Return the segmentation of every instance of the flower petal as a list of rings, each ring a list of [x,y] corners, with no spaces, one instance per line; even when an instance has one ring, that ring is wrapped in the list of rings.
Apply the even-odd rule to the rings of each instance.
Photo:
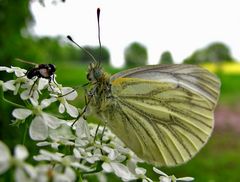
[[[4,173],[6,171],[7,171],[10,166],[10,157],[11,159],[10,151],[6,145],[2,142],[0,140],[0,155],[1,153],[0,158],[0,175]]]
[[[64,157],[64,154],[56,152],[54,153],[55,152],[50,152],[46,150],[41,149],[39,152],[40,154],[36,156],[34,156],[34,160],[40,161],[44,160],[51,161],[51,160],[58,161],[60,162],[62,158],[63,155]]]
[[[55,129],[49,129],[49,135],[51,139],[56,141],[67,140],[71,140],[75,139],[75,136],[73,135],[71,127],[66,124],[62,124],[61,126]]]
[[[32,121],[30,125],[29,132],[30,136],[33,140],[40,141],[38,140],[43,140],[47,139],[48,135],[48,127],[45,122],[43,118],[40,116],[36,116]]]
[[[24,76],[27,71],[27,70],[17,67],[15,67],[11,66],[12,69],[17,77],[21,77]]]
[[[27,181],[26,182],[30,181],[29,177],[27,175],[23,169],[24,168],[17,167],[15,171],[15,175],[14,176],[15,182],[22,182],[25,181],[23,182]]]
[[[164,176],[160,176],[159,180],[160,178],[160,182],[171,182],[171,178],[169,177]]]
[[[81,154],[76,147],[75,149],[74,147],[73,151],[74,157],[78,159],[82,158],[81,157]]]
[[[25,146],[21,145],[17,145],[14,150],[14,155],[17,159],[22,161],[26,159],[29,155],[29,154]]]
[[[144,168],[137,167],[135,170],[136,174],[139,175],[145,175],[146,171],[146,169]]]
[[[36,170],[32,165],[28,164],[25,163],[24,165],[24,169],[27,173],[29,177],[30,176],[32,178],[36,178],[37,174]]]
[[[73,88],[69,87],[63,87],[62,90],[62,94],[66,96],[63,97],[67,100],[73,100],[79,95],[77,93]]]
[[[73,169],[69,167],[66,167],[65,172],[65,176],[67,176],[69,181],[75,181],[76,179],[76,175]]]
[[[136,179],[136,177],[130,172],[126,166],[121,163],[113,162],[109,164],[112,166],[112,167],[115,174],[120,177],[124,180],[128,181]]]
[[[16,87],[14,86],[15,82],[15,80],[8,80],[10,81],[6,81],[4,84],[4,87],[8,90],[14,91]]]
[[[10,68],[5,66],[0,66],[0,71],[4,71],[8,72],[13,69]]]
[[[177,178],[177,181],[193,181],[195,179],[192,177],[184,177],[180,178]]]
[[[21,83],[17,82],[15,86],[16,87],[14,91],[14,95],[17,95],[20,87]]]
[[[51,145],[51,143],[46,141],[42,141],[44,142],[38,142],[36,145],[39,147],[47,146]]]
[[[59,127],[63,122],[64,124],[64,121],[56,117],[46,113],[42,113],[43,120],[44,120],[47,126],[53,129],[55,129]]]
[[[19,109],[14,109],[12,113],[13,116],[17,119],[24,120],[25,119],[32,114],[32,111],[28,109],[24,109],[18,108]]]
[[[65,109],[66,107],[67,112],[71,117],[76,118],[77,117],[79,113],[77,108],[71,105],[66,102],[65,105]]]
[[[48,85],[49,81],[48,79],[40,78],[38,84],[38,88],[36,89],[41,90],[42,90]]]
[[[87,138],[88,140],[92,137],[90,137],[90,133],[88,125],[86,121],[86,119],[85,121],[82,117],[78,119],[75,124],[76,128],[76,133],[77,137],[82,138]]]
[[[33,100],[38,101],[39,97],[39,93],[37,89],[36,91],[35,88],[32,92],[32,96],[31,99],[35,99]]]
[[[31,91],[28,90],[24,90],[20,95],[20,96],[22,100],[26,100],[30,98],[29,92]]]
[[[31,97],[30,99],[31,103],[34,107],[38,107],[39,104],[37,99]]]
[[[169,176],[165,173],[154,167],[153,166],[153,171],[157,173],[158,174],[168,177]]]
[[[108,173],[113,171],[113,169],[111,165],[109,163],[105,162],[102,164],[102,167],[106,173],[107,171]]]
[[[53,98],[47,99],[43,99],[40,104],[42,108],[46,108],[47,107],[52,103],[56,101],[57,101],[57,99],[52,97]]]
[[[64,104],[60,103],[59,107],[58,111],[59,109],[59,113],[61,113],[61,114],[65,112],[65,108]]]

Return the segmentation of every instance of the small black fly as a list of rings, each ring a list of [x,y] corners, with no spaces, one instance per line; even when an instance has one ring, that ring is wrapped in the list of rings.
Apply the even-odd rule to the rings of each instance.
[[[35,67],[28,69],[28,70],[25,75],[29,79],[33,79],[35,77],[37,78],[34,82],[30,90],[29,95],[33,94],[32,93],[33,88],[39,79],[42,78],[48,79],[50,88],[51,88],[53,92],[53,90],[52,86],[50,84],[52,81],[57,85],[54,78],[54,74],[56,70],[56,69],[55,65],[51,64],[37,64],[20,59],[15,59],[21,62],[33,65],[35,65]]]
[[[50,82],[52,78],[53,77],[56,70],[56,69],[55,65],[51,64],[40,64],[36,67],[32,68],[27,71],[26,75],[28,79],[32,79],[34,77],[49,79]]]

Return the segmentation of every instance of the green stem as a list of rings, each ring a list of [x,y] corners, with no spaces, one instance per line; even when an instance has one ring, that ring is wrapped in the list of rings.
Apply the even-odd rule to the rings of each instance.
[[[26,123],[25,126],[23,138],[22,143],[24,146],[26,139],[28,128],[28,123]]]
[[[4,101],[14,106],[22,108],[26,108],[23,106],[18,104],[11,101],[10,101],[4,97],[4,92],[1,88],[1,96],[3,100]]]
[[[82,177],[80,173],[78,176],[78,179],[79,177],[78,182],[82,182],[82,180],[83,182]]]

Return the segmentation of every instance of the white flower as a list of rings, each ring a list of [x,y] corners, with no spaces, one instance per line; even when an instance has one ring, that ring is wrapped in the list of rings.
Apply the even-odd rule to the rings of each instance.
[[[75,122],[74,126],[76,126],[76,136],[80,138],[81,139],[85,139],[90,140],[91,136],[90,135],[90,131],[87,123],[86,120],[85,121],[82,117],[80,118]]]
[[[64,87],[60,89],[62,93],[61,93],[63,96],[58,97],[59,102],[60,100],[59,111],[60,113],[64,113],[65,111],[66,109],[66,111],[71,117],[76,118],[79,114],[78,109],[72,105],[67,102],[73,100],[77,97],[77,92],[75,91],[73,91],[73,89],[69,87]]]
[[[24,146],[20,145],[17,145],[14,149],[14,156],[11,156],[10,152],[8,148],[4,143],[0,141],[0,174],[4,173],[5,172],[13,165],[15,168],[15,181],[18,182],[27,181],[31,181],[36,177],[36,173],[35,169],[24,161],[28,156],[29,155],[27,150]]]
[[[79,170],[88,172],[92,170],[87,166],[84,165],[79,162],[79,159],[77,159],[72,155],[70,155],[64,156],[64,154],[56,152],[51,152],[44,150],[40,150],[40,154],[36,156],[34,156],[34,159],[37,161],[49,161],[54,162],[56,163],[55,167],[51,169],[51,171],[54,177],[54,179],[72,179],[69,181],[74,181],[76,177],[75,174],[75,173],[72,168],[81,169]],[[63,172],[64,170],[64,174]]]
[[[9,90],[14,91],[15,91],[16,88],[14,84],[15,84],[15,80],[10,80],[5,82],[1,81],[0,82],[0,87],[1,85],[4,92]]]
[[[23,161],[28,157],[29,153],[25,147],[26,146],[18,145],[15,147],[14,154],[14,163],[17,168],[15,170],[15,181],[19,182],[26,181],[32,181],[36,176],[36,172],[33,166],[30,165]]]
[[[41,140],[46,140],[49,135],[49,128],[54,129],[58,128],[64,121],[57,118],[49,114],[43,113],[42,114],[35,117],[32,121],[30,125],[29,131],[30,137],[34,140],[38,141]]]
[[[182,178],[177,178],[177,181],[193,181],[195,179],[192,177],[180,177]]]
[[[194,179],[195,178],[189,177],[176,178],[174,175],[170,176],[169,176],[163,172],[158,169],[154,167],[153,166],[153,171],[156,172],[156,173],[161,175],[159,178],[160,182],[169,182],[184,181],[193,181]]]
[[[18,109],[14,109],[12,113],[13,116],[18,119],[23,120],[25,119],[32,114],[32,111],[28,109],[16,108]]]
[[[52,146],[52,148],[58,149],[59,144],[60,145],[69,146],[67,145],[74,146],[75,143],[73,141],[76,137],[72,132],[71,126],[67,125],[68,124],[62,123],[58,128],[54,129],[49,128],[49,137],[53,141],[48,143]]]
[[[32,97],[30,100],[33,106],[32,110],[28,109],[23,109],[18,108],[13,110],[12,114],[16,119],[23,120],[25,119],[32,114],[33,115],[35,115],[30,125],[29,131],[30,137],[34,140],[38,140],[36,141],[42,140],[46,140],[49,135],[49,128],[54,129],[58,128],[63,123],[65,123],[65,121],[58,118],[47,113],[43,112],[43,109],[49,106],[52,102],[56,101],[56,99],[55,98],[47,99],[42,100],[42,101],[39,106],[37,99],[35,101]]]
[[[24,76],[27,71],[27,70],[17,67],[15,67],[11,66],[11,68],[3,66],[0,66],[0,71],[5,71],[9,73],[13,73],[14,71],[14,73],[17,77],[21,77]]]
[[[57,182],[72,182],[76,181],[76,176],[75,172],[72,168],[68,167],[65,167],[61,165],[58,165],[58,164],[53,167],[53,166],[46,164],[41,164],[43,165],[39,165],[36,167],[37,173],[36,181],[41,182],[46,182],[50,181]]]
[[[9,68],[9,67],[0,66],[0,71],[5,71],[9,73],[13,73],[13,71],[18,78],[15,80],[10,80],[5,82],[1,81],[0,80],[0,85],[2,85],[3,89],[3,91],[8,91],[6,90],[14,91],[14,95],[16,95],[19,89],[21,84],[24,83],[26,83],[28,79],[25,77],[24,77],[26,72],[28,72],[24,69],[22,69],[17,67],[13,67]]]
[[[107,155],[109,156],[102,156],[102,160],[104,161],[102,165],[102,169],[103,168],[105,172],[113,172],[124,181],[128,181],[132,180],[137,179],[135,175],[131,172],[127,166],[121,163],[122,162],[124,161],[126,157],[122,155],[116,150],[106,146],[103,146],[102,149],[104,151],[109,154]]]
[[[26,100],[32,98],[35,100],[38,100],[39,98],[39,92],[41,95],[41,90],[45,89],[48,85],[48,79],[40,78],[39,77],[37,85],[36,82],[35,84],[36,78],[35,80],[31,79],[27,79],[27,81],[23,84],[21,86],[24,90],[20,95],[20,96],[22,100]]]
[[[11,156],[10,151],[6,145],[4,143],[0,141],[0,155],[1,153],[0,158],[0,175],[7,171],[11,165]]]
[[[40,154],[36,156],[32,157],[35,159],[33,160],[40,161],[53,161],[60,162],[62,158],[64,155],[64,154],[56,152],[54,153],[50,152],[46,150],[41,149],[39,152]]]
[[[139,162],[134,159],[136,158],[132,158],[128,160],[127,163],[128,168],[132,173],[133,174],[135,175],[136,179],[142,179],[144,181],[152,182],[152,180],[146,176],[146,169],[142,168],[137,166],[137,162]]]
[[[129,170],[124,164],[116,162],[104,162],[102,165],[102,169],[103,167],[104,171],[110,173],[108,172],[113,172],[124,181],[128,181],[135,180],[136,178]]]
[[[55,169],[56,169],[55,171],[54,180],[52,181],[57,182],[74,182],[76,179],[76,175],[73,169],[70,167],[63,168],[62,166],[59,166],[59,169],[57,172],[57,168],[58,166],[56,166]],[[63,174],[62,172],[63,170]]]

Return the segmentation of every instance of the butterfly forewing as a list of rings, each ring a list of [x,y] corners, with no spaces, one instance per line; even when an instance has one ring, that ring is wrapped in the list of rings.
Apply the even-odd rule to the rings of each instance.
[[[214,123],[213,111],[216,105],[219,93],[220,82],[215,76],[204,69],[197,66],[187,65],[169,65],[165,66],[159,65],[157,66],[147,66],[133,69],[121,72],[111,77],[112,93],[113,98],[111,103],[102,115],[107,121],[108,125],[113,132],[130,148],[141,158],[151,163],[158,165],[172,166],[186,162],[194,156],[202,147],[207,141],[212,131]]]
[[[175,64],[171,65],[151,65],[139,67],[121,72],[116,74],[111,77],[111,81],[120,78],[141,78],[147,80],[151,80],[160,82],[173,83],[180,85],[185,88],[193,90],[198,92],[204,96],[212,102],[213,106],[215,106],[218,100],[219,92],[220,82],[216,76],[212,74],[208,71],[198,66],[194,65],[187,65],[182,64],[180,65]]]

